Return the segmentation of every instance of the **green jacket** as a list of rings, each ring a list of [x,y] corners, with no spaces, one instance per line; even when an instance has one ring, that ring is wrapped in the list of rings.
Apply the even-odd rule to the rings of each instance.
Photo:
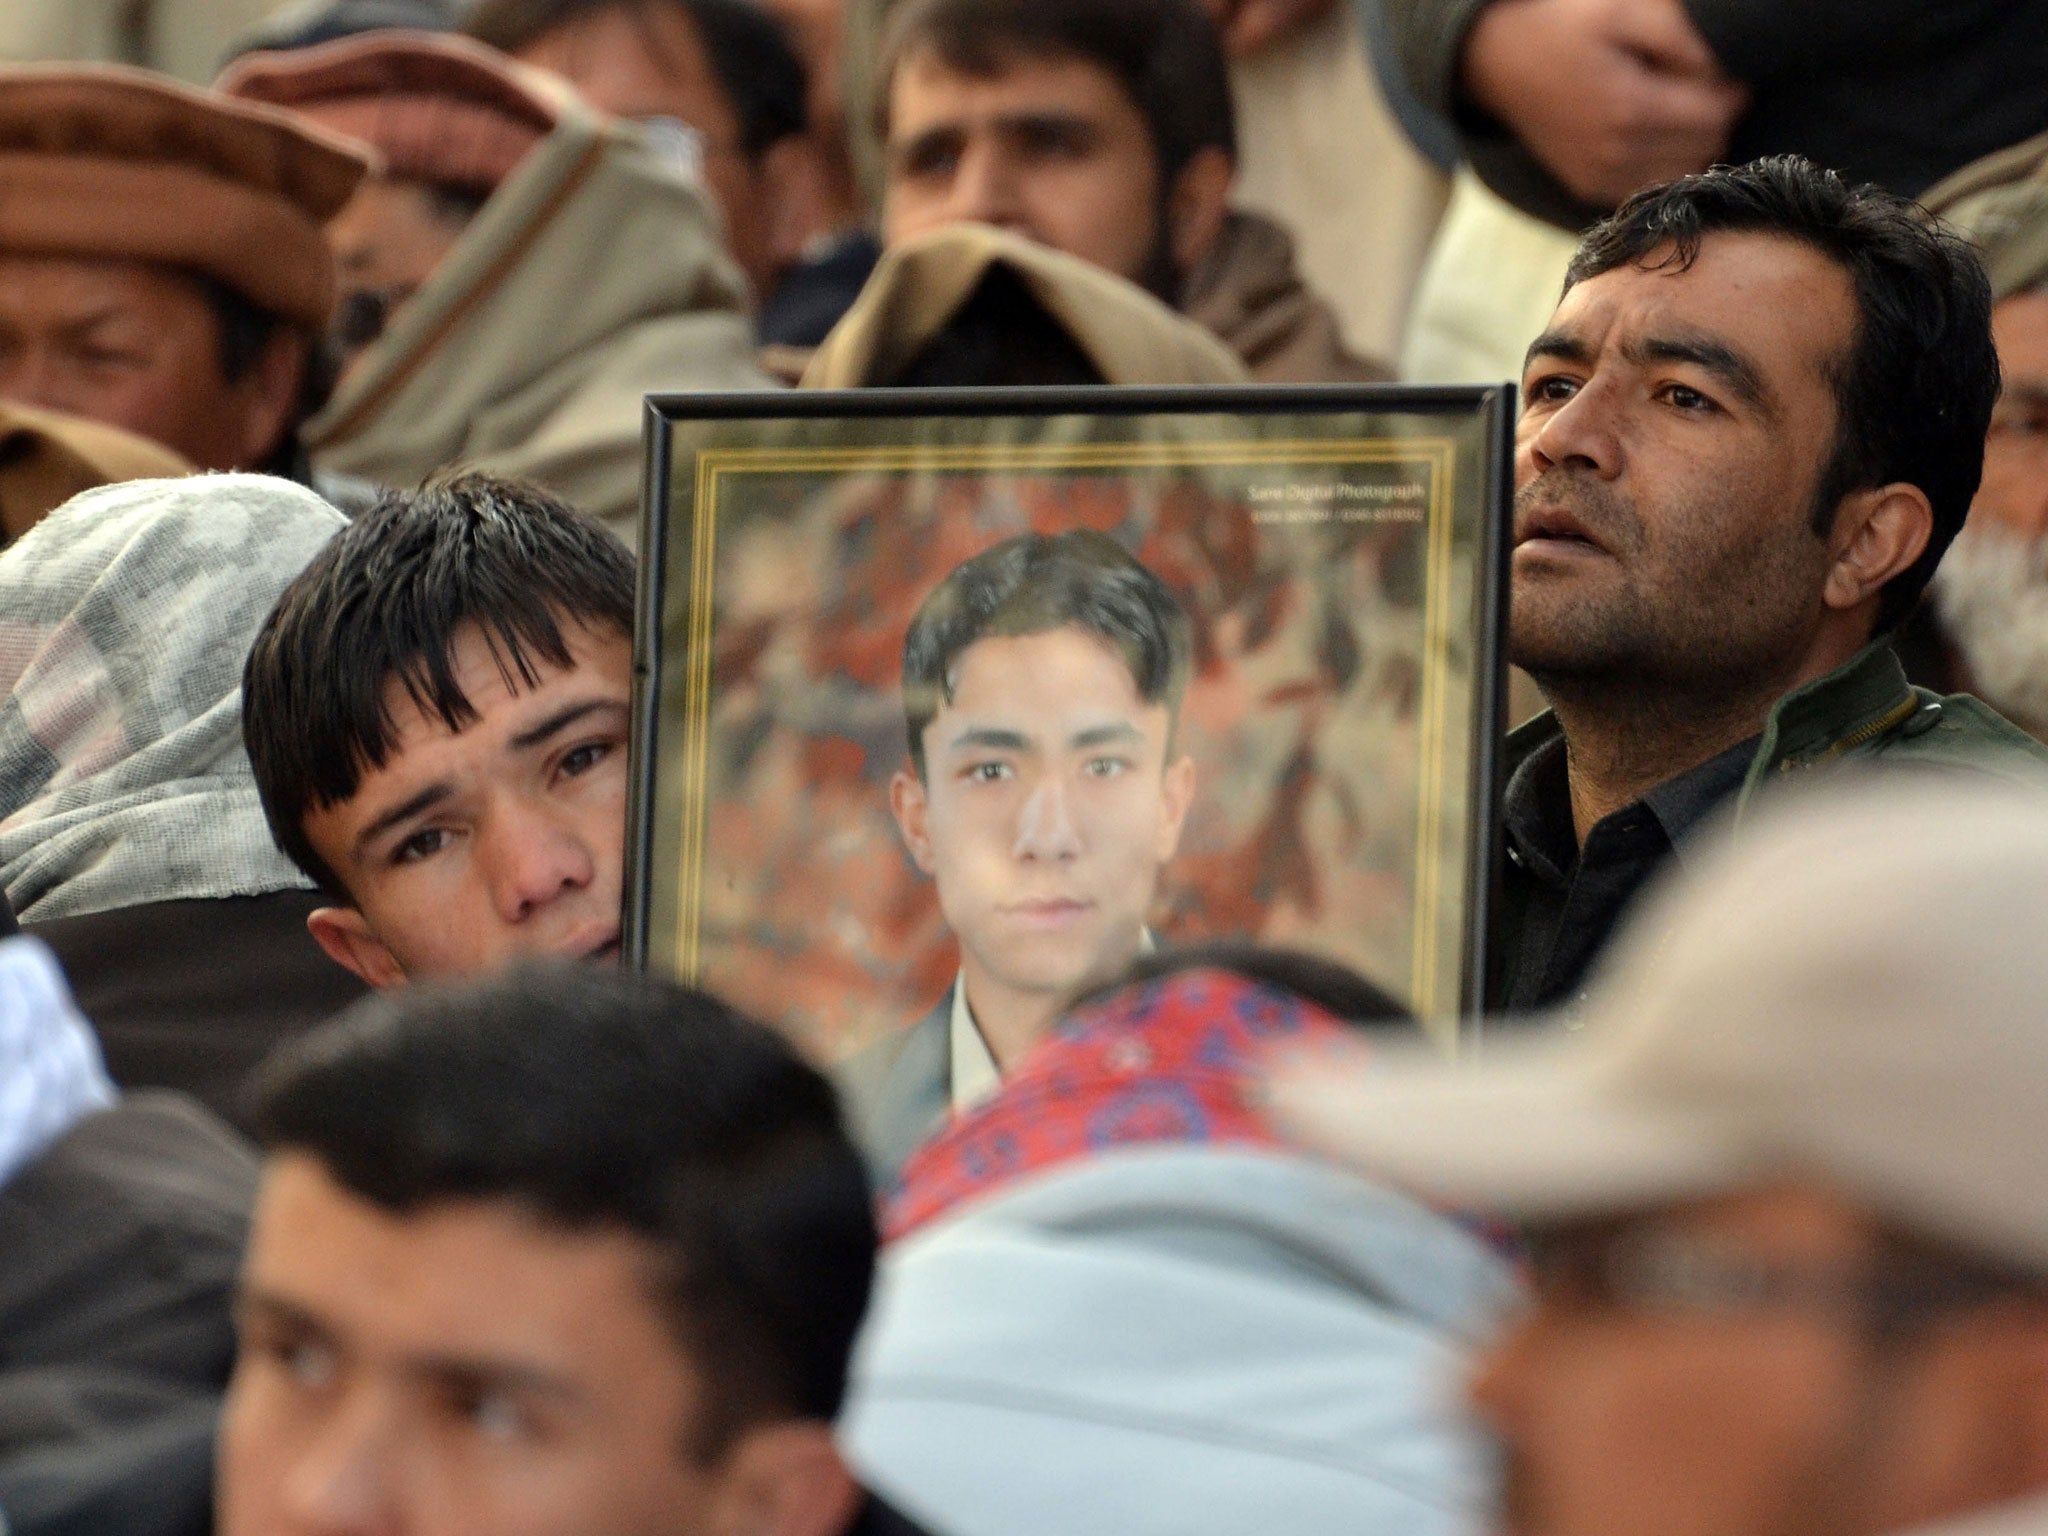
[[[1838,670],[1788,693],[1773,707],[1734,807],[1739,819],[1764,787],[1841,766],[1876,761],[1884,765],[1973,770],[2048,788],[2048,749],[1975,697],[1964,694],[1940,695],[1910,684],[1887,639],[1870,645]],[[1546,711],[1510,733],[1507,740],[1503,783],[1535,752],[1561,733],[1555,714]]]
[[[1727,809],[1738,823],[1770,786],[1805,780],[1856,765],[1983,773],[2048,789],[2048,750],[1973,696],[1939,695],[1910,684],[1888,641],[1874,642],[1839,669],[1784,696],[1771,710],[1746,775]],[[1504,968],[1519,951],[1530,887],[1510,876],[1503,887],[1494,928],[1494,964],[1488,996],[1501,997],[1509,983]],[[1548,710],[1510,733],[1505,747],[1503,784],[1534,754],[1559,737],[1562,728]]]

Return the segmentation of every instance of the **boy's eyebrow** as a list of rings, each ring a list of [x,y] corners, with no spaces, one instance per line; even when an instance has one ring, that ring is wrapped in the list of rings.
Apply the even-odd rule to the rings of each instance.
[[[509,744],[511,750],[516,752],[530,749],[592,714],[604,710],[626,710],[629,706],[613,698],[597,698],[567,704],[531,727],[513,737]]]
[[[456,793],[453,783],[442,781],[425,787],[403,802],[380,816],[359,832],[351,847],[351,858],[360,861],[369,845],[394,827],[426,811]]]
[[[1143,733],[1135,726],[1123,720],[1083,729],[1071,736],[1070,747],[1081,749],[1121,742],[1144,742]]]
[[[995,727],[970,727],[946,743],[948,751],[969,748],[1020,751],[1029,750],[1031,743],[1029,737],[1020,731]]]

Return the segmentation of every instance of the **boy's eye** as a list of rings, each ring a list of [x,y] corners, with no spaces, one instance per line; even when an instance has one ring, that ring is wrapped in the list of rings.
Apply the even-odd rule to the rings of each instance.
[[[610,754],[611,746],[609,742],[592,742],[577,746],[563,756],[561,763],[562,771],[571,776],[576,776],[587,772],[603,761]]]
[[[1012,771],[1009,764],[997,761],[975,763],[966,770],[965,776],[971,781],[986,783],[999,781],[1010,777]]]
[[[414,833],[402,841],[393,851],[392,862],[400,864],[420,861],[429,858],[443,850],[447,845],[449,834],[442,828],[427,828]]]

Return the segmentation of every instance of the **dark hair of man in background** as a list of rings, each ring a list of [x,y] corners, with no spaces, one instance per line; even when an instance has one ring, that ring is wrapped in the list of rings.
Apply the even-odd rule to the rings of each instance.
[[[970,296],[895,376],[875,381],[879,386],[934,388],[1100,386],[1107,380],[1073,337],[1007,266],[991,265]]]
[[[962,653],[982,638],[1027,636],[1072,626],[1093,634],[1116,649],[1130,671],[1141,699],[1148,705],[1164,701],[1175,716],[1191,669],[1192,630],[1188,615],[1162,581],[1108,534],[1082,529],[1051,535],[1032,533],[1015,536],[962,563],[920,604],[905,640],[902,688],[911,757],[920,778],[925,776],[923,734],[953,693],[955,667]]]
[[[623,1229],[656,1250],[655,1299],[706,1380],[699,1443],[683,1449],[708,1462],[749,1427],[790,1417],[831,1421],[845,1396],[849,1352],[869,1296],[877,1237],[867,1180],[828,1082],[779,1037],[702,993],[608,969],[522,966],[483,986],[412,988],[360,1004],[338,1024],[290,1045],[261,1070],[251,1089],[251,1118],[267,1150],[308,1153],[348,1192],[400,1217],[446,1202],[505,1202],[571,1233]]]
[[[240,292],[210,275],[194,272],[189,274],[214,317],[216,328],[216,357],[221,379],[228,387],[239,384],[259,362],[279,331],[290,327],[290,321],[258,306]],[[311,465],[298,434],[300,426],[324,407],[339,374],[334,356],[323,338],[310,338],[300,372],[296,399],[279,440],[256,470],[307,484]]]
[[[1162,198],[1197,151],[1215,146],[1236,159],[1237,143],[1227,64],[1216,27],[1193,0],[905,0],[888,22],[877,70],[876,115],[882,138],[888,137],[889,83],[907,57],[929,53],[949,69],[982,79],[997,76],[1016,58],[1067,57],[1097,65],[1117,80],[1148,125],[1157,157]]]
[[[508,54],[516,54],[543,35],[563,25],[606,12],[623,12],[640,21],[649,53],[659,58],[665,47],[657,32],[643,23],[647,13],[657,7],[676,7],[687,14],[697,31],[718,84],[729,99],[740,124],[739,151],[752,160],[783,139],[808,131],[807,72],[780,20],[761,5],[745,0],[481,0],[463,28],[469,35]]]
[[[252,646],[243,679],[243,733],[267,820],[278,846],[327,893],[347,901],[346,889],[301,830],[306,811],[349,800],[365,772],[382,767],[396,743],[386,689],[397,682],[420,709],[458,732],[478,716],[453,675],[453,646],[470,625],[481,629],[506,677],[529,689],[538,682],[537,665],[571,666],[564,623],[631,636],[636,576],[632,556],[605,528],[534,486],[473,473],[413,491],[391,491],[342,531],[286,589]]]
[[[1705,236],[1718,232],[1776,235],[1809,247],[1838,264],[1851,278],[1860,318],[1852,348],[1832,369],[1839,417],[1836,441],[1820,478],[1812,515],[1816,536],[1828,538],[1840,499],[1852,491],[1901,482],[1917,485],[1932,503],[1933,530],[1919,559],[1883,589],[1876,631],[1890,631],[1910,612],[1963,521],[1980,479],[1984,441],[1999,390],[1998,362],[1989,334],[1990,289],[1982,267],[1964,238],[1928,218],[1914,203],[1873,186],[1855,186],[1797,156],[1779,156],[1686,178],[1637,194],[1586,236],[1567,271],[1566,288],[1624,265],[1641,264],[1668,245],[1671,253],[1648,264],[1689,268]]]

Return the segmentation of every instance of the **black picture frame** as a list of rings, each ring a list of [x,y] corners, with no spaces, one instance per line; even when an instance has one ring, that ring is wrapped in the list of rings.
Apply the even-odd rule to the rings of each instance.
[[[863,1043],[874,1027],[836,1029],[767,993],[813,958],[782,934],[762,957],[731,936],[774,918],[772,897],[724,914],[705,941],[707,878],[716,902],[763,871],[721,842],[717,816],[742,802],[740,770],[713,756],[757,752],[761,681],[738,657],[758,640],[755,608],[782,614],[785,627],[830,624],[800,606],[805,583],[852,565],[839,499],[872,493],[859,525],[908,538],[913,565],[927,547],[909,524],[962,487],[997,486],[1036,509],[993,518],[988,543],[1059,500],[1121,487],[1131,498],[1114,532],[1142,555],[1171,497],[1201,495],[1256,531],[1250,564],[1312,593],[1292,606],[1332,607],[1326,557],[1421,593],[1410,602],[1367,587],[1361,601],[1390,634],[1407,635],[1388,615],[1412,615],[1421,661],[1414,698],[1413,754],[1391,745],[1382,770],[1344,768],[1376,786],[1413,776],[1416,830],[1408,867],[1360,868],[1358,888],[1409,880],[1409,974],[1370,959],[1401,941],[1341,943],[1342,925],[1242,934],[1323,950],[1354,964],[1409,1003],[1445,1044],[1469,1043],[1484,998],[1490,909],[1496,887],[1514,388],[1365,386],[804,391],[648,397],[623,937],[627,961],[712,987],[832,1054]],[[779,863],[807,893],[820,861],[783,838]],[[908,1024],[928,1002],[925,992],[891,1002],[889,1013]],[[798,577],[778,592],[773,560],[787,556]],[[1344,762],[1375,748],[1353,728]],[[1218,937],[1227,929],[1163,934],[1166,939]],[[882,770],[869,750],[860,772],[872,783]],[[808,990],[837,997],[828,973]],[[820,929],[859,924],[835,911]],[[1300,828],[1291,837],[1307,849],[1321,842]],[[743,645],[727,610],[745,613]]]

